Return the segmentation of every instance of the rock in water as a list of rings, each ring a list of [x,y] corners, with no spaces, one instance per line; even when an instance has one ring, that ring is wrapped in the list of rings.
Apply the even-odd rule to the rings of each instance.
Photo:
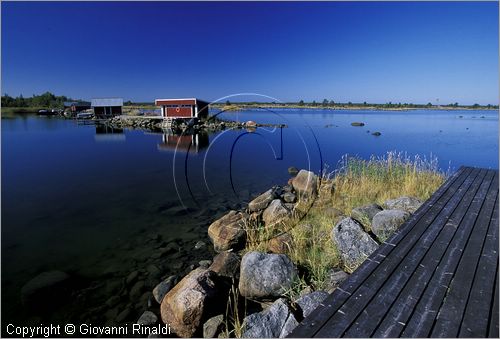
[[[240,267],[240,263],[241,259],[240,256],[232,252],[222,252],[215,256],[212,265],[208,268],[220,276],[230,278],[238,278],[239,274]]]
[[[262,218],[266,226],[271,226],[276,224],[291,216],[291,212],[284,206],[283,202],[279,199],[274,199],[264,211],[262,215]]]
[[[216,338],[219,333],[223,330],[224,320],[224,316],[221,314],[219,315],[211,318],[207,320],[203,326],[203,338]]]
[[[360,127],[364,126],[366,125],[362,122],[353,122],[352,121],[351,126]]]
[[[360,265],[372,252],[376,250],[378,246],[377,242],[370,237],[367,233],[363,231],[362,227],[358,222],[351,218],[344,218],[333,227],[332,234],[332,239],[340,254],[344,264],[348,270],[352,271]]]
[[[414,213],[422,204],[422,203],[419,199],[412,197],[403,196],[395,199],[385,201],[384,205],[385,205],[387,209],[397,209],[406,211],[410,213]]]
[[[317,193],[317,176],[312,172],[304,170],[300,170],[296,177],[293,178],[292,185],[294,189],[302,199],[302,197],[308,198],[309,197],[315,197]]]
[[[244,331],[241,337],[248,338],[281,338],[287,336],[298,324],[297,320],[294,317],[284,299],[277,299],[267,310],[257,313],[252,314],[246,317],[243,322],[243,327]]]
[[[367,232],[371,231],[370,230],[370,225],[374,216],[374,215],[383,210],[382,207],[376,204],[368,204],[370,205],[366,205],[359,207],[354,208],[351,212],[351,216],[358,221],[363,224],[364,227]],[[366,220],[370,223],[366,225],[365,224],[364,220],[365,221]]]
[[[44,302],[41,300],[50,300],[56,294],[60,294],[61,288],[69,279],[69,275],[64,272],[55,270],[53,271],[48,271],[41,273],[26,283],[21,290],[21,297],[22,301],[25,305],[30,304],[35,304],[39,302]]]
[[[171,290],[165,296],[161,304],[161,317],[163,322],[170,325],[173,331],[180,337],[192,337],[200,332],[204,321],[212,315],[214,310],[210,308],[220,303],[217,299],[216,273],[205,269],[199,268],[192,271],[186,276]]]
[[[248,205],[248,208],[250,212],[254,212],[265,209],[269,204],[275,197],[274,190],[270,189],[257,197],[251,201]]]
[[[246,239],[246,232],[244,228],[244,218],[242,214],[233,210],[211,224],[208,229],[208,234],[214,245],[214,249],[218,252],[225,251],[231,249],[239,249],[244,246]]]
[[[324,291],[315,291],[313,292],[305,295],[296,300],[296,305],[297,303],[300,307],[304,318],[310,315],[312,311],[314,311],[320,304],[328,295],[328,293]]]
[[[136,323],[140,325],[147,326],[153,325],[157,323],[158,319],[156,315],[153,312],[149,311],[145,311],[140,317],[137,321]]]
[[[378,213],[373,217],[372,226],[372,231],[377,237],[380,241],[384,241],[408,219],[410,215],[408,212],[402,210],[394,209],[392,210],[385,210]]]
[[[280,297],[292,284],[297,275],[296,268],[290,259],[285,254],[269,254],[253,251],[255,252],[249,252],[243,256],[241,263],[240,274],[239,289],[242,296],[250,298],[271,297]]]
[[[296,167],[292,166],[288,168],[288,173],[293,176],[297,175],[297,174],[299,171]]]
[[[164,297],[175,285],[177,281],[178,277],[175,275],[171,276],[168,277],[168,278],[161,282],[153,289],[152,293],[156,301],[157,301],[160,305]]]

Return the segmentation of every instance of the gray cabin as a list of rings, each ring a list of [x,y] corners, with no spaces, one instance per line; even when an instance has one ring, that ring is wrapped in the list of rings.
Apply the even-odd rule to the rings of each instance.
[[[91,100],[91,105],[93,110],[96,117],[105,117],[118,115],[122,114],[123,100],[122,98],[98,98]]]

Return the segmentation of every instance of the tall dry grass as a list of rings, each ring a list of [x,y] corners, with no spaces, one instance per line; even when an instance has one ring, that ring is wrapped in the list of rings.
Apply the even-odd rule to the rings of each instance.
[[[335,189],[332,199],[333,205],[348,216],[353,208],[370,203],[376,203],[381,204],[388,199],[404,196],[412,196],[426,201],[432,194],[444,181],[446,174],[439,170],[437,158],[432,156],[428,158],[419,156],[409,157],[405,153],[389,152],[385,155],[380,157],[372,156],[369,160],[353,157],[344,156],[337,169],[332,175]]]
[[[334,268],[343,268],[352,272],[352,268],[343,267],[337,250],[331,239],[331,232],[335,224],[344,216],[350,216],[352,209],[366,204],[373,203],[383,204],[386,200],[403,196],[412,196],[426,201],[438,187],[443,183],[447,174],[439,170],[437,159],[431,156],[430,158],[416,156],[411,158],[404,153],[389,152],[381,157],[372,157],[367,160],[356,157],[344,156],[335,170],[322,177],[319,197],[306,208],[307,213],[299,218],[294,218],[282,224],[281,232],[275,228],[267,230],[262,224],[252,231],[250,235],[246,250],[267,251],[267,245],[266,240],[279,233],[288,232],[292,238],[292,242],[288,254],[292,261],[306,272],[292,289],[294,294],[306,283],[315,290],[328,288],[329,272]],[[332,194],[330,190],[323,191],[322,187],[331,187],[332,183],[334,188]]]

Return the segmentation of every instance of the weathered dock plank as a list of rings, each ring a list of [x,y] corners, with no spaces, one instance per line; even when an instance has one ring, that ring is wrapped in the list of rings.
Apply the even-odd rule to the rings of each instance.
[[[498,171],[463,167],[443,184],[396,233],[383,244],[337,289],[291,333],[290,337],[428,337],[443,337],[466,336],[484,337],[498,334],[498,280]]]

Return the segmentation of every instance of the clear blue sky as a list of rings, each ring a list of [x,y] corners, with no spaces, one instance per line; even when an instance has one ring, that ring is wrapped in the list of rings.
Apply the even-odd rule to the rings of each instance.
[[[151,101],[156,98],[175,97],[196,97],[212,100],[237,92],[258,92],[286,101],[330,99],[336,101],[401,102],[425,103],[430,102],[472,104],[498,104],[499,83],[498,54],[498,2],[340,2],[288,3],[244,2],[240,3],[158,2],[4,2],[2,8],[2,93],[29,96],[47,91],[82,99],[115,96],[134,101]]]

